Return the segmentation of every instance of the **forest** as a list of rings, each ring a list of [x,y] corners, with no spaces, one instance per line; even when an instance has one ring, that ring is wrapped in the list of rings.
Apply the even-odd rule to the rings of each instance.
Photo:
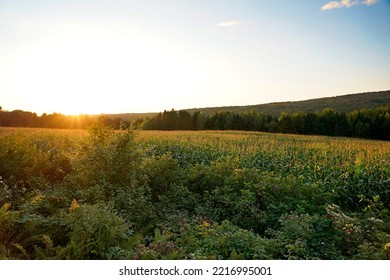
[[[279,117],[268,115],[254,111],[241,113],[221,112],[217,112],[213,115],[207,116],[197,111],[192,115],[186,111],[165,111],[152,118],[145,121],[142,126],[143,129],[162,130],[236,130],[287,133],[296,134],[316,135],[339,136],[386,140],[390,140],[390,106],[383,106],[373,109],[362,109],[348,113],[339,113],[334,110],[328,108],[319,112],[311,113],[298,112],[294,113],[281,113]]]

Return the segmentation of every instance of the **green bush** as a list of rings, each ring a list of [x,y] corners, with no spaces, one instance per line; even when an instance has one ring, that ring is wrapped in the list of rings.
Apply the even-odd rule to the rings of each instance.
[[[383,204],[378,196],[375,196],[371,199],[367,199],[363,196],[360,196],[363,202],[368,205],[364,210],[363,215],[358,216],[354,213],[348,215],[343,212],[339,206],[335,205],[329,205],[327,208],[327,212],[333,223],[334,227],[339,233],[341,237],[341,249],[343,254],[349,258],[360,259],[389,259],[389,253],[388,244],[390,241],[390,216],[387,208]]]
[[[270,230],[269,233],[278,245],[278,253],[280,258],[295,259],[337,259],[341,258],[341,252],[338,250],[339,246],[339,235],[333,228],[330,220],[325,217],[317,215],[300,214],[296,212],[291,212],[293,213],[283,215],[279,220],[281,227],[276,230]]]
[[[68,212],[64,217],[70,229],[68,244],[61,253],[61,257],[68,259],[107,259],[108,255],[112,256],[113,248],[121,248],[125,247],[127,236],[129,229],[124,220],[114,213],[112,209],[106,205],[102,204],[88,205],[79,205],[75,199]]]
[[[250,231],[239,228],[228,221],[223,221],[222,224],[213,223],[206,219],[201,219],[198,224],[194,225],[190,224],[183,228],[181,235],[176,242],[178,243],[189,258],[194,259],[272,259],[271,245],[270,241]]]
[[[155,156],[150,158],[146,158],[143,162],[142,167],[142,171],[145,175],[147,179],[147,184],[151,191],[152,197],[152,202],[157,202],[161,196],[165,195],[173,186],[177,185],[180,181],[178,164],[177,161],[167,154],[160,156]]]
[[[13,250],[12,245],[18,237],[18,230],[14,227],[14,223],[18,216],[18,213],[13,211],[9,210],[11,204],[3,204],[0,209],[0,259],[5,259],[14,257],[12,253]]]

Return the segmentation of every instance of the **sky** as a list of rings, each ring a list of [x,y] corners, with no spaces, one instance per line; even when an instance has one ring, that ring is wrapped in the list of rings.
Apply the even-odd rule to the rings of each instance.
[[[7,111],[19,109],[38,113],[87,114],[149,112],[220,106],[251,105],[283,101],[292,101],[390,89],[390,0],[223,0],[0,0],[0,106]]]

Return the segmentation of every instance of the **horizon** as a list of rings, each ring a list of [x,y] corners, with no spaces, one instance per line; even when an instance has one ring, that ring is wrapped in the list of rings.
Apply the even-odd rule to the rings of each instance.
[[[88,114],[84,113],[74,114],[66,114],[59,112],[50,112],[36,113],[38,112],[24,110],[23,108],[17,108],[13,110],[8,110],[0,106],[0,111],[12,112],[13,111],[22,111],[37,114],[37,116],[41,116],[44,114],[50,115],[51,114],[61,114],[65,116],[71,117],[88,116],[111,115],[128,115],[132,114],[137,115],[156,114],[172,110],[178,111],[182,110],[186,111],[201,110],[219,108],[241,107],[264,106],[262,105],[278,104],[299,102],[312,101],[330,98],[344,97],[349,96],[367,94],[372,94],[384,92],[390,92],[390,89],[386,90],[378,91],[373,91],[358,93],[351,93],[334,96],[330,96],[314,98],[310,99],[298,100],[293,101],[289,100],[283,101],[264,103],[257,104],[235,105],[221,106],[205,107],[179,108],[181,109],[173,108],[166,108],[162,110],[153,112],[133,112],[103,113],[105,112],[94,114]]]
[[[246,106],[283,102],[291,102],[369,92],[390,90],[390,54],[387,49],[390,44],[390,0],[295,1],[281,0],[276,1],[248,0],[241,1],[169,0],[162,2],[151,0],[109,1],[103,0],[91,2],[86,0],[50,1],[5,0],[0,2],[0,35],[0,106],[5,110],[24,110],[39,114],[56,112],[66,115],[87,115],[161,112],[170,108],[183,109]]]

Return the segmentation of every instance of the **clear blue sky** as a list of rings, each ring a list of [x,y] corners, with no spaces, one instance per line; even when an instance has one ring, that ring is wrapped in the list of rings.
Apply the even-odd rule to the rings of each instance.
[[[0,105],[6,110],[21,109],[41,113],[61,112],[66,114],[91,113],[154,112],[172,108],[181,109],[200,107],[259,104],[280,101],[290,101],[390,89],[390,0],[344,0],[340,1],[314,0],[102,0],[0,0]]]

